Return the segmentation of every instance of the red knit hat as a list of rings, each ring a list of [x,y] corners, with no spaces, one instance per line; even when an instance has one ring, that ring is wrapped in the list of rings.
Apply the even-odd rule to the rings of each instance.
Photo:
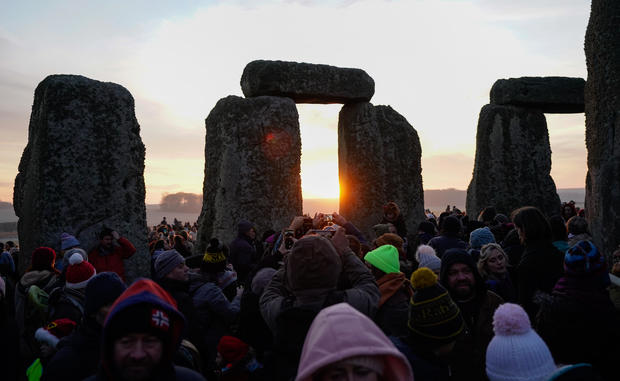
[[[226,363],[233,363],[237,362],[245,357],[249,350],[249,345],[237,338],[232,336],[223,336],[220,341],[217,347],[218,352],[221,354],[223,358]]]
[[[61,318],[63,319],[58,319],[49,323],[46,327],[38,328],[35,334],[35,338],[40,342],[45,343],[55,348],[60,339],[72,333],[76,326],[76,323],[71,320],[66,318]]]
[[[34,250],[32,254],[31,261],[31,266],[32,270],[49,270],[53,268],[55,263],[56,255],[55,251],[51,248],[47,247],[39,247]]]
[[[69,259],[69,265],[66,272],[66,282],[65,286],[68,288],[77,289],[85,288],[89,280],[96,275],[96,270],[89,262],[85,261],[82,255],[76,252]]]

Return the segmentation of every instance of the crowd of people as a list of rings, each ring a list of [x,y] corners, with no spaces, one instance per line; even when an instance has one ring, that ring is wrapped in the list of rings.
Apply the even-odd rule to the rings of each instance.
[[[137,253],[132,243],[115,230],[105,228],[100,234],[98,246],[87,252],[73,235],[64,232],[59,238],[59,250],[41,246],[31,253],[29,268],[18,275],[19,251],[13,242],[0,245],[0,367],[3,380],[283,380],[315,381],[354,380],[618,380],[614,360],[620,358],[620,250],[603,254],[593,242],[583,211],[566,202],[555,216],[546,216],[536,207],[522,207],[505,216],[488,207],[474,217],[451,207],[437,216],[428,210],[417,231],[409,233],[397,203],[387,202],[370,238],[339,213],[295,217],[289,225],[259,233],[250,221],[239,221],[236,239],[229,243],[212,236],[204,252],[195,253],[196,224],[162,221],[149,232],[150,275],[127,284],[124,261]]]

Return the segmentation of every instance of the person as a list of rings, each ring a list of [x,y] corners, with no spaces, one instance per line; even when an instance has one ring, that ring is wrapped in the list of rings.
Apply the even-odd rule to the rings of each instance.
[[[481,248],[485,245],[491,243],[495,243],[495,238],[489,227],[485,225],[485,227],[474,229],[470,234],[469,244],[470,246],[469,252],[476,263],[479,257]]]
[[[620,356],[618,344],[620,340],[620,315],[615,309],[608,294],[609,276],[606,269],[605,257],[591,241],[580,241],[567,250],[564,257],[564,275],[558,280],[551,293],[551,297],[543,298],[537,317],[536,329],[548,345],[556,361],[562,364],[590,363],[605,379],[614,379],[618,377],[615,362]]]
[[[174,240],[174,244],[173,248],[178,252],[185,258],[189,257],[193,254],[189,248],[186,244],[186,239],[181,235],[175,235],[173,239]]]
[[[375,315],[380,297],[380,293],[374,278],[367,267],[351,251],[343,228],[339,228],[331,239],[315,235],[305,236],[295,242],[285,261],[285,266],[276,272],[260,298],[261,313],[274,336],[275,365],[277,373],[273,379],[280,380],[287,380],[296,374],[302,345],[312,321],[321,309],[330,305],[345,302],[371,318]],[[344,278],[352,287],[344,290],[337,290],[340,276]]]
[[[258,381],[267,380],[264,373],[263,366],[256,358],[255,353],[253,348],[238,338],[233,336],[223,336],[217,346],[218,357],[218,362],[220,369],[220,381]]]
[[[75,248],[79,248],[81,244],[77,238],[70,234],[65,232],[63,232],[60,237],[60,243],[61,241],[60,250],[61,248],[60,255],[62,261],[56,263],[59,271],[63,271],[68,265],[68,256],[65,260],[65,255],[67,251]]]
[[[61,340],[57,346],[57,352],[51,359],[45,368],[45,372],[42,377],[42,381],[79,381],[83,380],[96,372],[99,364],[103,324],[113,302],[126,290],[126,286],[117,274],[112,272],[101,272],[88,281],[85,292],[85,298],[84,319],[82,323],[72,335]]]
[[[430,240],[436,236],[436,230],[435,225],[431,222],[427,220],[421,222],[418,226],[418,231],[417,235],[418,237],[419,245],[426,245]]]
[[[485,282],[488,289],[500,296],[505,302],[516,302],[516,289],[513,284],[507,269],[508,263],[508,258],[501,246],[495,243],[489,243],[482,247],[477,264],[478,271]]]
[[[508,381],[519,380],[546,381],[556,369],[553,357],[549,349],[541,337],[533,330],[528,316],[521,306],[509,302],[498,307],[493,316],[494,336],[486,350],[486,374],[490,381]]]
[[[137,381],[150,380],[205,380],[200,374],[192,370],[173,365],[173,357],[181,342],[181,334],[185,325],[184,317],[176,308],[174,299],[154,281],[147,279],[139,279],[123,292],[110,308],[103,327],[101,349],[102,366],[96,375],[89,377],[87,381],[102,380]]]
[[[563,253],[570,247],[568,243],[568,234],[565,220],[559,215],[556,215],[549,218],[549,222],[551,230],[552,238],[552,243],[559,251]]]
[[[539,306],[533,301],[536,293],[550,293],[555,284],[563,272],[563,255],[552,245],[551,228],[545,217],[540,210],[534,207],[524,207],[513,211],[512,218],[520,240],[524,247],[522,255],[516,269],[516,278],[518,303],[525,309],[529,316],[531,321],[535,321],[535,317]]]
[[[89,280],[96,276],[96,271],[90,263],[85,261],[80,253],[73,253],[69,261],[69,265],[66,269],[65,280],[65,286],[57,288],[50,293],[48,303],[48,320],[56,320],[62,318],[67,318],[79,325],[82,321],[84,313],[85,297],[85,289]]]
[[[367,253],[364,258],[377,282],[381,295],[378,306],[378,310],[374,320],[386,335],[401,336],[407,334],[408,307],[408,301],[412,294],[409,282],[400,270],[399,256],[396,248],[391,245],[383,245],[374,250]]]
[[[397,249],[399,256],[400,269],[406,277],[410,277],[410,276],[413,271],[413,263],[407,259],[405,248],[405,241],[397,234],[390,233],[386,233],[376,238],[373,242],[373,246],[376,248],[380,247],[384,245],[392,245]]]
[[[9,292],[6,287],[5,278],[0,275],[0,336],[2,339],[2,343],[0,346],[0,369],[2,369],[2,375],[6,381],[14,381],[18,380],[18,366],[21,362],[19,350],[15,350],[19,347],[20,340],[19,339],[17,324],[14,318],[14,314],[10,313],[10,305],[12,301],[7,298]],[[23,379],[20,376],[19,380]]]
[[[35,338],[40,345],[40,356],[27,368],[26,375],[29,381],[39,381],[45,372],[46,365],[56,352],[57,344],[59,343],[60,339],[69,335],[73,332],[76,326],[76,323],[69,319],[63,318],[52,321],[44,327],[38,328],[35,332]]]
[[[312,323],[303,345],[299,368],[295,381],[329,381],[334,380],[367,381],[413,381],[413,375],[410,365],[405,357],[373,322],[369,318],[346,303],[339,303],[321,310]]]
[[[580,216],[572,216],[566,223],[568,234],[568,246],[570,247],[574,245],[578,242],[582,240],[592,240],[591,234],[589,230],[588,223],[586,219]]]
[[[444,287],[437,280],[437,276],[429,269],[424,267],[418,269],[412,274],[411,283],[414,289],[414,294],[410,301],[409,309],[408,334],[403,337],[389,337],[396,346],[407,358],[417,380],[431,380],[446,381],[450,379],[450,357],[457,339],[462,335],[466,328],[461,312]]]
[[[125,270],[123,260],[128,259],[136,253],[136,249],[130,241],[123,237],[117,232],[108,228],[104,228],[99,235],[100,242],[98,246],[90,252],[88,257],[90,262],[98,272],[112,271],[117,273],[124,282],[125,280]]]
[[[428,241],[428,245],[435,249],[437,257],[441,259],[445,251],[451,248],[457,248],[466,249],[468,244],[459,238],[462,228],[460,220],[456,217],[451,215],[445,217],[442,222],[440,235],[435,237]]]
[[[252,223],[245,220],[241,220],[238,225],[238,235],[230,244],[230,261],[233,267],[236,272],[239,283],[243,285],[247,279],[248,274],[250,273],[254,265],[258,260],[259,251],[257,250],[256,235],[256,231]]]
[[[441,266],[441,260],[437,257],[433,248],[427,245],[421,245],[416,249],[415,258],[418,263],[418,268],[426,267],[433,271],[439,277]]]
[[[405,241],[407,237],[407,229],[404,217],[401,212],[400,209],[396,203],[391,201],[383,206],[383,218],[381,223],[389,223],[395,226],[398,234]]]
[[[575,203],[573,201],[569,202],[562,203],[562,207],[561,214],[564,220],[567,221],[572,217],[577,215],[577,211],[575,207]]]
[[[453,354],[453,374],[456,380],[476,380],[484,378],[484,359],[486,347],[493,336],[492,317],[495,310],[504,301],[496,294],[487,290],[485,283],[478,272],[477,267],[471,256],[464,249],[450,249],[443,255],[440,282],[449,291],[450,295],[461,311],[467,327],[466,331],[456,342]]]

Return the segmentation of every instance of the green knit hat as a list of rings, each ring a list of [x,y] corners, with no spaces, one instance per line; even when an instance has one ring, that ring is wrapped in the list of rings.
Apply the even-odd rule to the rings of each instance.
[[[395,246],[389,245],[384,245],[379,247],[372,251],[368,252],[364,258],[364,260],[380,270],[387,274],[392,273],[399,273],[400,271],[399,255],[398,251]]]

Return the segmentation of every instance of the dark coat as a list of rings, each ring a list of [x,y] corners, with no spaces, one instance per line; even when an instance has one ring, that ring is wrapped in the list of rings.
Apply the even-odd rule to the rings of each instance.
[[[57,346],[57,353],[54,355],[46,366],[42,376],[41,381],[69,381],[73,380],[78,381],[96,373],[100,362],[101,333],[102,327],[92,319],[88,318],[78,329],[75,333],[61,340]]]
[[[409,337],[397,338],[390,335],[390,339],[399,351],[404,354],[411,366],[416,380],[435,381],[450,381],[450,368],[448,363],[434,355],[430,350],[426,350],[419,345],[416,345],[415,340],[409,340]]]
[[[189,282],[182,282],[166,278],[157,281],[177,302],[177,308],[185,317],[187,324],[187,328],[185,332],[184,338],[195,344],[199,341],[199,337],[201,337],[202,333],[196,317],[196,310],[191,296],[189,292]]]
[[[238,275],[238,280],[240,284],[244,284],[248,275],[254,266],[258,261],[260,259],[255,240],[252,240],[246,235],[253,226],[247,221],[243,221],[239,223],[237,238],[230,243],[230,261]]]
[[[387,336],[393,336],[400,337],[408,335],[408,331],[409,302],[411,295],[408,289],[408,282],[402,274],[386,274],[385,276],[377,280],[382,297],[381,297],[378,310],[374,320],[375,322]],[[399,282],[401,287],[394,288]]]
[[[462,249],[467,249],[468,245],[466,242],[457,237],[453,236],[440,235],[435,237],[428,241],[428,245],[434,248],[437,256],[441,259],[443,255],[447,250],[455,248]]]

